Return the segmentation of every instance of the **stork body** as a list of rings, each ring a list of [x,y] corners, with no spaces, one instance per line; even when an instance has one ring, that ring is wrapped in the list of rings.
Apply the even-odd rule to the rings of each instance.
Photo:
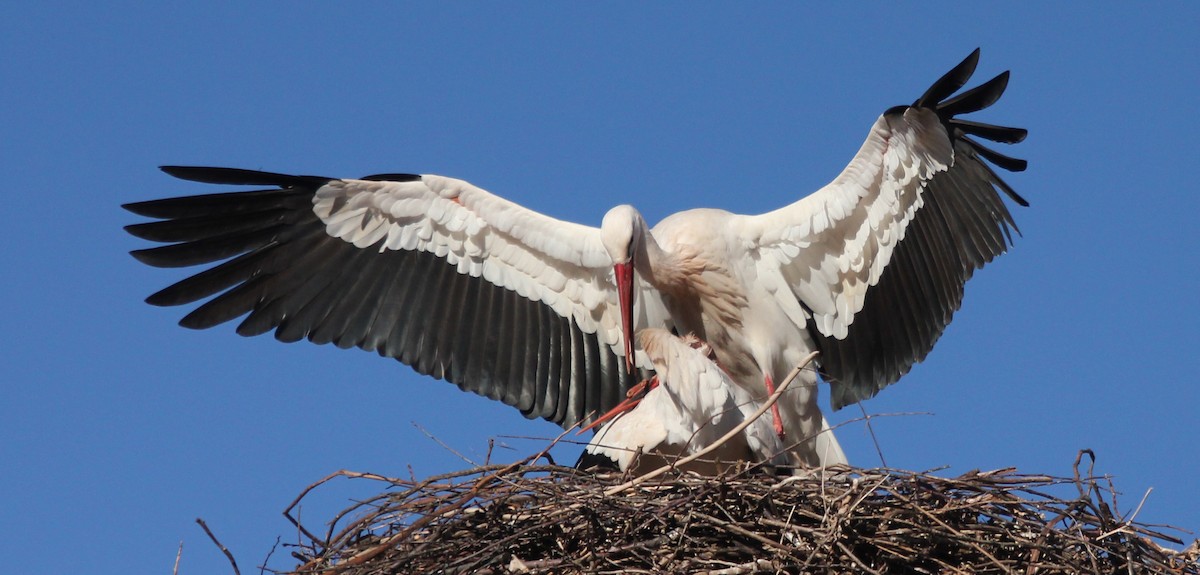
[[[657,383],[632,410],[623,413],[603,426],[586,447],[578,465],[582,468],[608,467],[639,474],[673,462],[680,457],[697,453],[731,431],[758,410],[760,403],[752,399],[742,386],[737,385],[711,358],[711,348],[692,336],[678,337],[663,329],[651,328],[638,332],[638,342],[654,367]],[[707,456],[691,463],[686,469],[706,474],[715,474],[738,462],[786,462],[786,449],[767,418],[759,418]]]
[[[1006,250],[1014,224],[1000,194],[1026,204],[988,165],[1020,172],[1026,163],[993,152],[969,136],[1015,144],[1026,131],[959,119],[994,103],[1006,87],[1007,73],[951,98],[974,73],[978,50],[944,76],[912,105],[890,108],[873,124],[861,149],[833,182],[796,202],[759,216],[704,209],[681,211],[651,228],[634,208],[618,205],[597,228],[554,220],[461,181],[436,175],[383,174],[353,180],[219,168],[165,167],[176,177],[210,183],[267,186],[264,190],[156,200],[126,205],[130,211],[161,220],[126,227],[133,235],[170,245],[133,252],[140,261],[162,267],[215,264],[147,298],[155,305],[182,305],[214,296],[180,321],[189,328],[208,328],[244,315],[238,334],[274,333],[282,341],[308,340],[379,352],[429,374],[566,427],[589,420],[618,404],[629,387],[652,372],[654,365],[633,343],[632,333],[647,327],[695,334],[709,345],[738,391],[759,399],[811,350],[820,351],[820,369],[831,385],[833,408],[873,396],[925,358],[961,303],[964,286],[975,270]],[[845,461],[817,405],[816,375],[810,372],[794,394],[779,403],[778,418],[797,464],[813,465]]]
[[[631,206],[619,206],[608,212],[601,231],[634,229],[632,251],[619,244],[605,243],[609,253],[620,255],[629,250],[634,268],[661,300],[677,333],[693,334],[712,348],[720,365],[747,400],[761,403],[773,390],[773,382],[779,381],[815,347],[804,329],[805,323],[793,323],[763,282],[758,281],[753,244],[745,242],[744,217],[717,209],[694,209],[674,214],[649,230],[642,216]],[[778,436],[798,447],[790,451],[793,465],[810,467],[848,462],[819,409],[815,370],[806,370],[786,397],[777,402],[771,419]],[[820,448],[817,444],[818,434],[823,434]],[[627,233],[611,237],[629,237]]]

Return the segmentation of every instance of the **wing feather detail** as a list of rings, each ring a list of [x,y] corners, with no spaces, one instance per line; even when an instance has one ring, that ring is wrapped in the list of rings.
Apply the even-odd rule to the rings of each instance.
[[[749,244],[757,247],[758,275],[779,277],[791,290],[774,290],[776,299],[793,298],[808,312],[806,327],[818,350],[823,374],[831,384],[834,409],[868,398],[901,377],[928,354],[961,305],[965,283],[976,270],[1006,251],[1017,228],[1000,193],[1021,205],[1028,205],[987,163],[1011,171],[1024,171],[1027,162],[993,151],[967,135],[1002,143],[1020,143],[1027,134],[1026,130],[962,120],[956,115],[984,109],[998,101],[1008,83],[1008,72],[955,96],[973,73],[978,59],[978,50],[933,85],[914,105],[891,108],[877,120],[857,155],[835,180],[815,193],[781,209],[743,220]],[[782,300],[779,306],[789,310],[794,303]]]
[[[167,245],[132,252],[137,259],[155,267],[209,266],[147,298],[151,304],[175,306],[203,302],[180,321],[187,328],[208,328],[242,317],[236,332],[247,337],[273,331],[280,341],[308,340],[373,351],[412,366],[418,372],[449,381],[463,389],[516,407],[528,417],[542,417],[568,427],[610,409],[645,370],[633,375],[625,372],[610,262],[595,228],[562,222],[537,214],[461,181],[437,176],[383,175],[359,181],[227,169],[167,167],[163,170],[183,179],[222,184],[279,185],[279,189],[215,194],[141,202],[124,206],[135,213],[159,220],[126,227],[132,235]]]

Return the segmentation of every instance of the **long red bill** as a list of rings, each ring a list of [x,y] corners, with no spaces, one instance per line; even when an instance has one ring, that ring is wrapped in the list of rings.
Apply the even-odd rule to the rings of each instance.
[[[634,301],[633,268],[632,261],[614,264],[614,271],[617,287],[623,334],[626,365],[629,373],[634,373],[633,350],[633,311]]]

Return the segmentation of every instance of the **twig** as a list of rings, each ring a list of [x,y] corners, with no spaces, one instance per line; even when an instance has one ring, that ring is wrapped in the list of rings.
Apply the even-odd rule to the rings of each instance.
[[[182,552],[183,545],[183,541],[181,539],[178,549],[176,558],[174,564],[172,575],[178,575],[178,571]]]
[[[845,544],[840,541],[835,544],[849,559],[861,568],[873,575],[880,575],[879,571],[873,569],[856,556]]]
[[[701,512],[692,512],[695,516],[710,522],[731,532],[754,540],[766,546],[782,551],[786,553],[791,553],[792,549],[735,524]]]
[[[856,402],[860,409],[862,416],[880,460],[881,466],[884,467],[888,467],[886,460],[884,456],[879,442],[871,423],[871,417],[867,412],[861,401]]]
[[[442,441],[415,421],[410,423],[425,435],[448,451],[461,459],[470,465],[475,467],[479,466],[476,462],[468,458]]]
[[[1143,497],[1129,518],[1121,522],[1121,524],[1116,528],[1106,532],[1098,538],[1103,539],[1120,532],[1125,532],[1127,527],[1132,524],[1144,505],[1150,494],[1153,490],[1153,488],[1148,488]]]
[[[262,565],[260,566],[260,570],[259,574],[262,575],[264,574],[266,570],[271,558],[278,547],[281,541],[281,537],[277,536],[275,542],[270,550],[264,559]]]
[[[283,514],[303,535],[311,540],[317,540],[316,536],[308,532],[302,525],[299,520],[291,515],[291,511],[296,508],[303,499],[314,489],[328,482],[337,477],[360,478],[366,478],[389,482],[395,484],[401,481],[376,474],[357,472],[346,470],[340,470],[329,474],[323,478],[309,485],[284,509]]]
[[[197,518],[196,521],[208,536],[218,547],[224,554],[227,558],[231,565],[235,575],[240,575],[240,571],[232,554],[225,545],[222,544],[215,536],[202,518]]]
[[[757,559],[746,563],[725,568],[709,570],[697,573],[696,575],[740,575],[762,571],[768,571],[773,572],[777,570],[776,566],[770,561],[763,559]]]
[[[935,516],[923,507],[912,503],[911,499],[899,493],[892,492],[893,496],[910,502],[916,510],[936,523],[944,529],[953,532],[953,528]],[[965,540],[969,545],[993,562],[995,566],[1001,569],[1006,573],[1011,573],[1011,570],[992,554],[982,547],[975,541]]]

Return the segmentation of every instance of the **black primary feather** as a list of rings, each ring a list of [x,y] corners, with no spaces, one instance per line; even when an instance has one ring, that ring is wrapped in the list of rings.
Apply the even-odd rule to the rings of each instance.
[[[821,353],[820,364],[823,376],[832,384],[832,402],[834,409],[871,397],[909,371],[912,365],[924,359],[962,304],[965,284],[977,269],[1005,252],[1017,227],[998,192],[1004,193],[1021,206],[1029,205],[987,163],[1015,173],[1026,169],[1027,162],[993,151],[967,135],[1008,145],[1025,140],[1027,130],[963,120],[957,116],[982,110],[996,103],[1007,87],[1010,73],[1004,72],[980,85],[955,95],[973,75],[979,60],[978,48],[933,84],[913,105],[890,108],[884,115],[900,115],[913,106],[935,111],[950,137],[955,159],[949,170],[934,175],[922,192],[923,204],[905,230],[904,239],[897,244],[876,285],[870,288],[844,339],[825,336],[811,325],[809,331]]]
[[[243,318],[235,331],[248,337],[273,331],[277,339],[287,342],[305,340],[373,351],[406,363],[420,373],[448,380],[460,388],[513,405],[528,417],[542,417],[570,428],[614,407],[631,385],[647,375],[641,371],[631,375],[610,346],[601,344],[596,334],[584,332],[573,318],[560,316],[549,307],[479,278],[462,274],[442,257],[426,252],[380,249],[381,243],[361,248],[326,234],[326,227],[313,210],[315,192],[335,179],[228,168],[163,166],[163,172],[186,180],[215,184],[275,187],[271,189],[181,197],[126,204],[128,211],[159,220],[126,226],[129,234],[166,245],[131,252],[140,261],[156,267],[208,266],[147,298],[154,305],[183,305],[206,300],[179,321],[184,327],[202,329]],[[421,175],[386,172],[361,179],[384,182],[415,182]]]

